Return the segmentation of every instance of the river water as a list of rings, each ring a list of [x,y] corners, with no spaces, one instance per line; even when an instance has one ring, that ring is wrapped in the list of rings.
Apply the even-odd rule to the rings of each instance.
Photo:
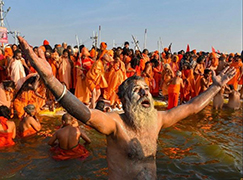
[[[242,173],[243,129],[243,109],[235,111],[226,109],[219,111],[213,110],[211,104],[202,111],[196,115],[187,118],[179,122],[172,127],[161,130],[158,141],[157,164],[157,173],[158,179],[179,180],[211,179],[220,180],[238,180],[243,177]],[[108,172],[106,158],[106,141],[105,136],[85,126],[82,126],[92,141],[90,145],[86,146],[90,153],[90,156],[84,160],[77,159],[65,161],[56,161],[51,158],[50,148],[47,144],[49,137],[61,124],[61,116],[40,116],[40,120],[42,124],[42,131],[36,136],[25,139],[16,138],[16,145],[8,148],[0,149],[0,179],[18,180],[31,179],[46,179],[50,180],[59,179],[78,180],[95,179],[108,179]],[[18,120],[15,121],[18,126]]]

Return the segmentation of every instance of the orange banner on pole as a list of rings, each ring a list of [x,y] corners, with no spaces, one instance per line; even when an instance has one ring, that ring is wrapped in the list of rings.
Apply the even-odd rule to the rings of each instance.
[[[3,27],[0,27],[0,43],[8,43],[8,37],[7,32],[7,28]]]

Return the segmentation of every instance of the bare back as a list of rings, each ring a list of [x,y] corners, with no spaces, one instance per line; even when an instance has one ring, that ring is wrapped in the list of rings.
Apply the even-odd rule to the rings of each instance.
[[[78,127],[74,127],[70,125],[68,125],[60,129],[56,132],[56,137],[59,143],[59,147],[63,149],[71,149],[76,146],[78,145],[80,136],[81,136],[81,133]]]
[[[2,125],[0,123],[0,132],[7,133],[13,133],[12,138],[14,139],[16,135],[16,127],[14,122],[12,121],[7,121],[7,123],[8,129],[6,130],[4,130]]]

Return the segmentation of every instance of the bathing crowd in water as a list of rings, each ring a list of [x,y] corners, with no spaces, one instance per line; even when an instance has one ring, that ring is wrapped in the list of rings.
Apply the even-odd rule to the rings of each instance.
[[[37,47],[33,47],[34,52],[39,56],[44,56],[50,65],[54,76],[83,103],[91,109],[95,108],[105,112],[122,109],[121,102],[117,94],[118,88],[127,78],[135,75],[140,76],[144,79],[153,97],[160,100],[166,101],[168,110],[186,102],[202,93],[208,89],[212,83],[212,76],[213,70],[217,75],[227,66],[236,68],[236,74],[218,93],[213,100],[213,107],[216,109],[222,109],[224,105],[229,108],[236,109],[240,108],[241,104],[240,99],[243,98],[243,74],[242,53],[223,53],[214,51],[210,52],[197,52],[195,49],[191,51],[187,48],[186,52],[182,50],[175,53],[171,53],[171,46],[164,48],[163,52],[154,51],[150,53],[146,48],[143,51],[131,49],[126,41],[123,48],[119,47],[108,50],[105,42],[101,43],[99,48],[93,47],[89,51],[85,46],[75,47],[68,46],[65,42],[61,45],[57,44],[52,48],[47,40],[44,40],[43,45],[39,46],[45,54],[39,54]],[[13,140],[16,136],[16,128],[14,123],[11,118],[18,118],[20,121],[17,134],[22,138],[30,136],[35,134],[41,130],[41,124],[36,115],[42,110],[47,108],[52,111],[59,106],[56,100],[50,91],[45,86],[35,69],[31,65],[28,59],[18,46],[14,44],[0,49],[0,147],[11,146],[15,144]],[[53,147],[51,149],[55,154],[52,158],[62,160],[79,157],[84,158],[88,156],[88,151],[78,143],[80,137],[88,144],[92,142],[79,126],[77,120],[67,113],[62,116],[62,126],[51,138],[48,144]],[[103,61],[109,62],[104,65],[101,62]],[[224,99],[229,99],[226,105]]]

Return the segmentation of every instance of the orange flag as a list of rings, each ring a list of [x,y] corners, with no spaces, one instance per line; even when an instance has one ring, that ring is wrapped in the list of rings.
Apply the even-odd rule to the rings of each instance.
[[[215,53],[216,53],[216,49],[215,51],[214,47],[212,47],[212,52]]]

